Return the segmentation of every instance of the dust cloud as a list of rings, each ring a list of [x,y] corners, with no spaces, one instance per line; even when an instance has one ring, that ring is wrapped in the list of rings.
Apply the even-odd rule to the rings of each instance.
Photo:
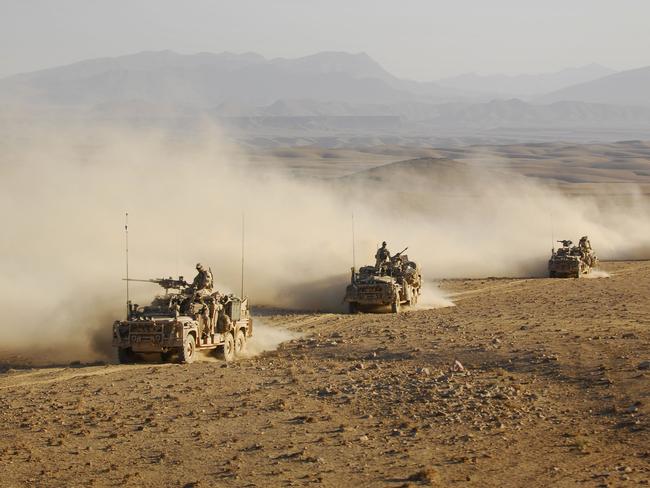
[[[275,350],[282,343],[291,340],[300,338],[302,334],[282,327],[275,326],[267,324],[263,319],[258,317],[254,319],[254,324],[253,335],[248,341],[246,345],[245,355],[249,357],[255,356],[261,354],[262,352]]]
[[[455,305],[451,298],[440,287],[438,283],[436,283],[424,280],[419,299],[415,307],[418,310],[443,308],[455,306]]]
[[[351,214],[355,212],[357,266],[372,262],[377,243],[386,239],[393,253],[409,245],[408,256],[421,263],[425,278],[542,275],[552,246],[551,237],[576,239],[587,233],[601,259],[647,257],[650,246],[650,227],[639,224],[650,216],[647,203],[639,194],[623,205],[603,198],[570,198],[558,190],[518,178],[486,173],[473,166],[451,180],[423,171],[418,179],[398,169],[383,180],[307,180],[283,176],[254,166],[239,149],[225,142],[218,130],[209,125],[192,135],[141,129],[124,129],[107,127],[5,128],[0,139],[0,214],[3,230],[0,240],[0,286],[3,315],[0,331],[2,349],[44,361],[108,359],[110,353],[110,323],[124,316],[125,237],[124,214],[129,211],[130,278],[147,278],[182,275],[191,280],[196,261],[210,265],[219,289],[239,293],[241,284],[241,227],[245,215],[245,292],[254,304],[302,310],[343,311],[342,298],[352,262]],[[132,283],[131,300],[142,304],[159,290],[155,284]],[[425,298],[420,303],[443,304],[445,297]],[[257,327],[256,334],[264,335],[264,328]]]
[[[302,337],[300,333],[278,326],[270,325],[265,322],[263,318],[255,317],[254,321],[253,336],[247,340],[246,346],[243,355],[244,357],[249,358],[254,357],[266,351],[272,351],[278,348],[278,346],[284,342]],[[217,357],[214,350],[208,350],[206,351],[198,351],[197,361],[206,362],[222,362]]]
[[[594,269],[584,276],[585,278],[592,279],[608,278],[612,275],[602,270],[596,269]]]

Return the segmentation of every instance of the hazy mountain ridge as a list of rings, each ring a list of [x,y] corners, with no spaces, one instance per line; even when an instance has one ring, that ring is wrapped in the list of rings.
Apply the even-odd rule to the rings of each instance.
[[[488,75],[480,75],[476,73],[467,73],[438,80],[439,85],[463,91],[490,94],[497,96],[511,96],[527,97],[544,94],[577,84],[591,81],[617,72],[615,70],[593,63],[585,66],[564,69],[556,72],[535,74],[507,75],[500,74]]]
[[[11,77],[0,80],[0,101],[58,105],[92,105],[136,99],[146,102],[165,102],[188,107],[207,108],[231,101],[260,105],[270,104],[281,98],[311,98],[315,100],[383,103],[451,95],[450,89],[442,88],[436,93],[437,85],[429,83],[421,85],[417,94],[407,90],[418,82],[402,81],[393,76],[365,54],[326,52],[295,59],[278,58],[270,61],[256,54],[235,55],[231,53],[182,55],[169,51],[147,52],[115,58],[103,58]]]
[[[545,74],[510,77],[499,75],[484,77],[470,74],[433,82],[419,82],[397,78],[365,53],[323,52],[294,59],[278,58],[269,60],[258,54],[202,53],[186,55],[168,51],[143,52],[125,56],[87,60],[69,65],[13,76],[0,80],[0,102],[31,104],[89,106],[134,101],[175,105],[181,108],[209,109],[233,103],[249,106],[266,106],[283,99],[364,104],[475,102],[487,102],[492,97],[511,98],[522,92],[552,91],[580,81],[590,80],[613,71],[597,64]]]
[[[619,72],[602,78],[568,87],[540,97],[536,100],[542,103],[568,100],[585,102],[633,106],[637,105],[650,106],[650,66],[641,68]]]
[[[358,135],[373,142],[375,137],[453,138],[449,142],[490,138],[501,141],[538,140],[543,131],[564,138],[588,138],[612,140],[634,138],[650,127],[650,103],[635,103],[639,99],[648,101],[650,68],[620,72],[536,98],[536,103],[512,97],[467,96],[467,92],[437,84],[405,80],[395,77],[365,53],[324,52],[295,59],[278,58],[269,60],[257,54],[207,53],[184,55],[168,51],[161,51],[90,60],[41,71],[13,76],[0,80],[0,118],[3,122],[37,120],[51,123],[66,119],[143,124],[187,129],[206,119],[216,120],[229,130],[254,137],[304,140],[311,137],[342,138]],[[576,70],[564,70],[561,77],[592,76],[606,68],[590,65]],[[594,103],[599,92],[608,103]],[[557,74],[539,75],[555,80]]]

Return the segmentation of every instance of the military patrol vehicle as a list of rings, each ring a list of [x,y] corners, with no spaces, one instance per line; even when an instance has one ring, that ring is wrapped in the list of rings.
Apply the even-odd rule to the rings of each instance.
[[[421,293],[422,280],[419,266],[403,254],[408,248],[387,259],[377,258],[376,266],[363,266],[358,271],[353,267],[351,271],[351,283],[347,286],[344,301],[348,303],[349,313],[356,313],[366,309],[390,306],[393,313],[398,313],[403,305],[415,305]],[[384,243],[382,249],[386,248]]]
[[[583,236],[580,240],[579,245],[575,246],[571,240],[563,240],[557,241],[563,245],[557,251],[553,249],[548,264],[549,277],[554,278],[564,278],[569,277],[578,278],[583,275],[588,274],[598,263],[598,259],[592,249],[589,240],[587,236]]]
[[[159,353],[164,362],[175,356],[180,363],[192,363],[200,350],[215,350],[221,358],[228,362],[233,360],[244,352],[247,339],[252,336],[253,324],[249,311],[248,299],[229,294],[225,295],[212,291],[211,286],[198,289],[180,277],[176,280],[171,278],[144,280],[128,280],[151,282],[159,285],[165,290],[164,294],[156,296],[149,306],[142,306],[128,302],[128,312],[126,320],[116,321],[113,325],[113,346],[117,348],[119,363],[131,363],[137,361],[139,353]]]

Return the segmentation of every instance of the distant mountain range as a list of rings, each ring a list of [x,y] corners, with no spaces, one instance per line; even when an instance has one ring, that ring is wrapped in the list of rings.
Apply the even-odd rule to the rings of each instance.
[[[513,75],[479,75],[475,73],[469,73],[439,80],[438,84],[452,89],[512,98],[513,97],[528,97],[544,94],[577,84],[592,81],[617,72],[615,70],[596,64],[591,64],[582,67],[570,68],[551,73]]]
[[[567,87],[537,98],[538,102],[545,103],[570,100],[591,103],[650,107],[650,66],[638,69],[624,71],[590,81]]]
[[[138,121],[138,123],[177,125],[208,117],[222,122],[224,126],[255,134],[269,132],[275,137],[283,131],[291,136],[317,132],[412,133],[425,136],[450,130],[456,135],[475,135],[476,131],[497,131],[507,128],[509,136],[516,137],[512,130],[541,128],[575,130],[623,130],[634,128],[634,135],[650,126],[650,67],[619,72],[594,64],[542,75],[496,76],[463,75],[434,82],[419,82],[396,78],[365,53],[324,52],[295,59],[267,59],[257,54],[207,53],[183,55],[169,51],[140,53],[121,57],[95,59],[50,69],[0,79],[0,120],[9,121],[18,114],[25,117],[27,107],[40,118],[55,121],[69,115],[86,120]]]
[[[94,59],[56,68],[0,79],[0,101],[8,102],[17,101],[58,106],[88,106],[136,101],[181,107],[206,109],[220,104],[236,102],[251,105],[267,105],[279,99],[290,98],[362,103],[381,103],[420,99],[438,101],[462,98],[455,91],[432,83],[422,83],[400,80],[386,71],[366,54],[356,54],[325,52],[301,58],[268,60],[256,54],[209,54],[182,55],[170,51],[146,52],[115,58]]]
[[[485,76],[467,74],[434,82],[418,82],[396,78],[365,53],[324,52],[295,59],[280,58],[268,60],[258,54],[206,53],[183,55],[169,51],[141,53],[113,58],[99,58],[59,67],[0,79],[0,101],[4,103],[27,103],[33,105],[92,107],[110,104],[139,103],[179,109],[224,110],[228,105],[249,108],[268,106],[280,100],[309,100],[321,103],[376,104],[407,103],[485,102],[491,99],[528,98],[535,96],[535,102],[574,101],[626,105],[648,105],[650,101],[650,67],[617,73],[608,68],[594,64],[547,74],[510,76],[502,75]]]

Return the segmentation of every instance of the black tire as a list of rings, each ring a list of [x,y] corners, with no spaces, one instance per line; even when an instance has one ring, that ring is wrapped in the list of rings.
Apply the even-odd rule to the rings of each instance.
[[[196,342],[195,338],[193,334],[188,334],[185,339],[182,348],[179,353],[179,362],[189,364],[193,362],[196,358]]]
[[[234,338],[231,332],[226,333],[224,343],[222,347],[220,348],[219,353],[220,358],[226,362],[232,362],[235,358],[235,343]]]
[[[396,297],[394,302],[391,305],[391,309],[392,313],[399,313],[401,308],[400,300],[399,297]]]
[[[118,360],[120,364],[131,364],[135,362],[135,354],[130,347],[125,348],[118,348]]]
[[[242,329],[238,329],[235,335],[234,342],[234,350],[235,356],[240,356],[244,355],[246,348],[246,337],[244,332]]]
[[[550,271],[549,273],[549,277],[551,278],[555,278],[557,277],[557,273],[554,271]]]
[[[165,352],[161,352],[161,361],[164,362],[169,362],[171,359],[174,353],[173,351],[169,351]]]
[[[359,310],[358,309],[358,304],[356,303],[351,302],[349,303],[348,304],[348,310],[349,314],[357,314]]]

